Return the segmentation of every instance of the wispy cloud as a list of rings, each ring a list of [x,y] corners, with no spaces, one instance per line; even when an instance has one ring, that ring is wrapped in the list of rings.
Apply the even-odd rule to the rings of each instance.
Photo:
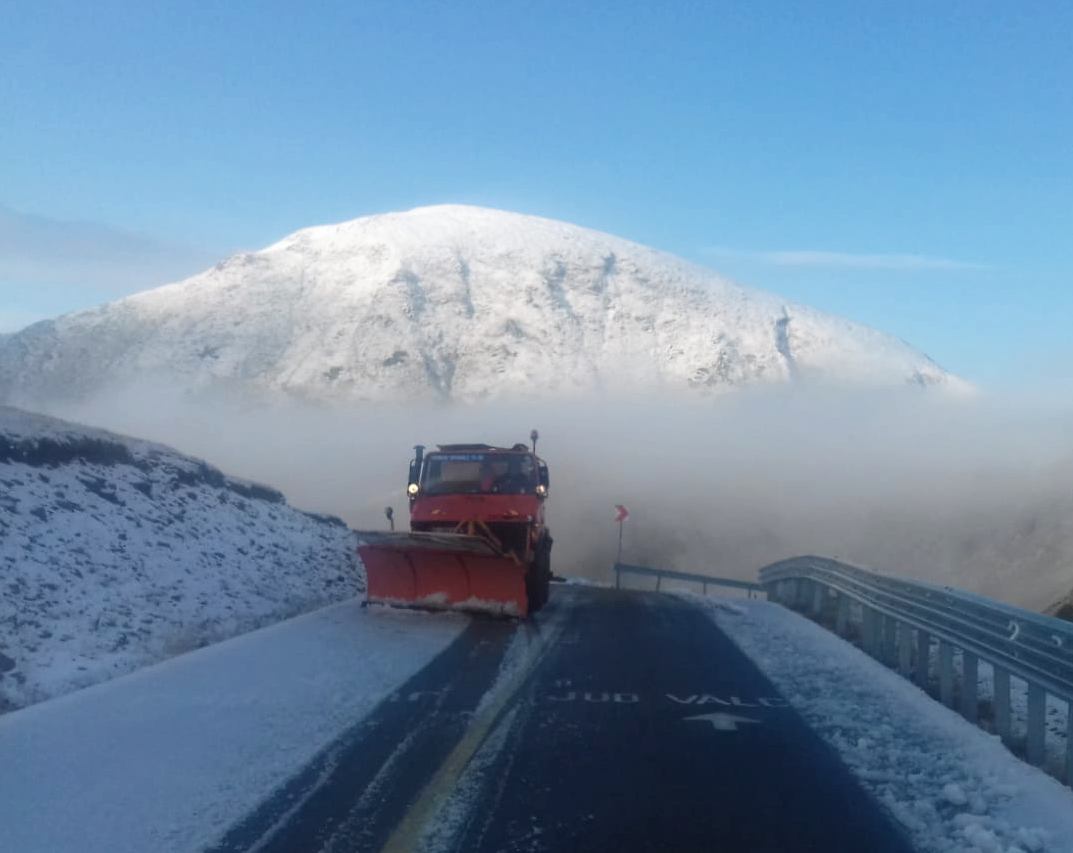
[[[0,206],[0,284],[25,285],[43,284],[80,286],[114,295],[145,289],[192,275],[206,268],[220,258],[215,252],[176,244],[94,223],[66,221],[24,213]]]
[[[14,332],[42,319],[46,319],[47,315],[42,312],[23,311],[17,308],[11,309],[0,305],[0,335]]]
[[[715,256],[733,258],[774,266],[849,269],[889,270],[910,272],[917,271],[981,271],[993,268],[989,265],[942,258],[910,254],[853,253],[818,250],[768,251],[751,251],[716,246],[705,248],[706,253]]]

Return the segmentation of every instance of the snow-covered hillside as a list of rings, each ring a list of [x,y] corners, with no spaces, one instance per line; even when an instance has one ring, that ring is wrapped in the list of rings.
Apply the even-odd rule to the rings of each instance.
[[[303,230],[262,251],[237,255],[198,276],[94,309],[39,323],[0,341],[0,401],[21,405],[80,400],[133,382],[168,380],[181,390],[221,389],[255,398],[283,395],[320,401],[445,400],[467,402],[507,395],[533,397],[590,390],[691,387],[707,391],[751,383],[782,383],[813,378],[870,385],[962,385],[923,354],[885,334],[727,281],[709,270],[613,236],[546,219],[466,206],[439,206]]]
[[[337,519],[308,515],[288,506],[278,491],[230,478],[205,463],[163,447],[0,406],[0,711],[16,708],[118,675],[167,656],[357,593],[363,588],[350,531]]]

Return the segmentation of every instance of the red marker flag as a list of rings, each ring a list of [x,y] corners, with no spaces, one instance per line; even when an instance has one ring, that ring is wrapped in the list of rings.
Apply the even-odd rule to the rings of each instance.
[[[623,522],[629,515],[628,510],[622,505],[615,505],[617,512],[615,519],[616,522]]]

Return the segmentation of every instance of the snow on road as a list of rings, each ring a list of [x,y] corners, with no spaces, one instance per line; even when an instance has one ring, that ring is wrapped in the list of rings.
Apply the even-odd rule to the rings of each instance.
[[[31,853],[98,850],[121,852],[202,850],[213,842],[461,634],[470,621],[459,615],[360,610],[357,602],[346,602],[161,663],[133,674],[0,717],[0,823],[3,849]],[[1073,792],[1012,756],[992,737],[970,725],[899,676],[813,623],[766,602],[691,597],[758,663],[779,690],[907,830],[920,851],[999,853],[1073,852]],[[530,637],[519,636],[504,660],[497,693],[535,652]],[[456,793],[466,794],[464,775]]]
[[[464,616],[362,611],[357,602],[346,602],[158,664],[130,675],[0,717],[0,829],[3,849],[22,853],[188,851],[204,849],[309,760],[455,639],[469,623]]]
[[[918,848],[925,853],[1025,853],[1073,851],[1073,791],[1014,757],[996,738],[971,725],[905,679],[821,627],[777,605],[759,601],[706,599],[693,594],[684,594],[708,609],[714,620],[754,660],[815,731],[828,742],[879,801],[906,827]]]

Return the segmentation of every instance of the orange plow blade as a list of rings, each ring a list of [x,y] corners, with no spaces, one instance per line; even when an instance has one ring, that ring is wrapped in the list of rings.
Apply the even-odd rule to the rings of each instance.
[[[358,552],[365,567],[367,580],[367,602],[396,606],[480,612],[521,617],[528,613],[525,583],[525,568],[511,555],[505,554],[482,537],[451,534],[425,533],[392,533],[359,531]]]

